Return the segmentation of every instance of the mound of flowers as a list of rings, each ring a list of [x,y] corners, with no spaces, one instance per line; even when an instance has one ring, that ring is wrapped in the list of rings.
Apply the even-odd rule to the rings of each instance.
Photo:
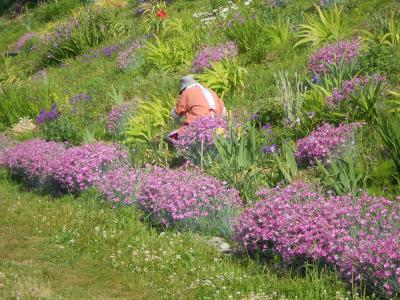
[[[140,173],[136,170],[126,166],[121,167],[112,169],[103,175],[99,182],[96,185],[99,190],[104,196],[106,200],[110,202],[114,205],[118,205],[122,204],[129,205],[133,204],[136,200],[136,191],[139,185]]]
[[[108,132],[114,135],[117,135],[121,133],[123,129],[123,124],[126,119],[131,108],[131,104],[129,103],[123,103],[114,107],[113,107],[109,114],[108,113],[107,130]]]
[[[310,57],[309,62],[309,71],[314,74],[321,75],[328,72],[328,68],[327,65],[339,65],[343,61],[347,64],[349,63],[358,57],[360,53],[360,42],[357,40],[353,41],[343,41],[325,46],[317,51]]]
[[[242,203],[237,190],[228,188],[224,182],[196,171],[165,169],[158,168],[141,175],[141,185],[137,192],[137,204],[143,211],[150,214],[152,219],[161,224],[168,227],[177,225],[196,230],[200,228],[212,230],[211,227],[220,225],[224,221],[230,224],[230,217],[234,210],[241,207]]]
[[[301,163],[311,163],[311,164],[317,160],[326,160],[329,156],[341,151],[349,140],[353,132],[358,128],[363,127],[362,123],[341,124],[337,127],[327,123],[325,123],[312,132],[310,135],[297,141],[296,160]]]
[[[204,47],[197,53],[195,58],[193,62],[193,72],[198,73],[202,71],[206,68],[211,68],[211,63],[220,61],[224,59],[231,59],[235,57],[238,53],[238,49],[235,43],[231,41],[224,44],[220,44],[214,47],[208,46]]]
[[[128,161],[128,153],[121,149],[121,146],[99,142],[94,144],[89,144],[68,148],[64,151],[59,159],[54,163],[52,175],[62,188],[74,193],[80,192],[96,185],[100,180],[103,174],[110,169]]]
[[[35,185],[44,183],[48,178],[52,176],[54,162],[60,159],[65,150],[64,144],[53,142],[49,142],[39,139],[35,139],[27,141],[15,145],[15,146],[6,148],[0,155],[0,166],[6,167],[15,175],[20,176],[29,181],[30,183]]]
[[[385,77],[378,75],[369,76],[365,75],[366,76],[362,76],[356,77],[350,80],[346,80],[342,82],[341,86],[338,88],[334,88],[331,96],[326,96],[326,102],[329,106],[334,107],[338,105],[342,101],[347,100],[351,97],[357,96],[360,93],[356,93],[361,89],[371,84],[377,84],[385,81]]]
[[[188,159],[195,163],[199,163],[199,153],[201,152],[205,153],[207,151],[211,149],[214,144],[214,136],[224,134],[227,130],[227,123],[224,118],[216,117],[200,117],[195,120],[187,126],[185,127],[183,132],[179,136],[178,140],[174,141],[174,145],[179,152]]]
[[[240,215],[235,226],[235,238],[250,252],[260,251],[265,254],[280,254],[284,260],[289,263],[299,259],[326,263],[336,266],[345,278],[358,282],[367,283],[378,290],[383,290],[389,295],[400,292],[400,234],[398,229],[400,224],[400,204],[382,197],[375,197],[365,194],[361,197],[345,196],[326,196],[313,190],[310,185],[303,182],[298,182],[287,187],[261,190],[258,194],[260,201]]]

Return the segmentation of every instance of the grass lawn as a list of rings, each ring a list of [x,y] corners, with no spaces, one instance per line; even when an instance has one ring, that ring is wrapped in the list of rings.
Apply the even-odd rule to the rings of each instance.
[[[0,299],[7,299],[345,299],[345,286],[332,273],[325,270],[317,271],[312,267],[302,276],[286,271],[279,271],[249,258],[236,258],[222,255],[204,242],[204,238],[190,233],[180,233],[170,230],[162,231],[149,226],[141,220],[141,216],[133,208],[123,208],[116,210],[104,205],[100,204],[95,194],[89,192],[77,198],[66,196],[59,198],[52,198],[24,190],[4,175],[0,178]]]

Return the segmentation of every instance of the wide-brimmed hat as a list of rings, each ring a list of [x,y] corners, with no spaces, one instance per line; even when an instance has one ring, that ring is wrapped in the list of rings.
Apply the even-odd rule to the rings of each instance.
[[[180,88],[179,93],[182,93],[183,90],[189,86],[195,84],[197,84],[197,81],[191,76],[185,76],[181,78],[179,84],[180,82]]]

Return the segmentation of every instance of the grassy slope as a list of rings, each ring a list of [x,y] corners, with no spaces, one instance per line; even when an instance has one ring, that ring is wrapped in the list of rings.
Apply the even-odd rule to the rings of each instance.
[[[336,293],[345,294],[344,286],[334,276],[324,271],[320,273],[313,271],[302,277],[287,272],[279,275],[267,266],[246,258],[237,259],[221,255],[194,235],[189,233],[180,234],[173,231],[162,233],[140,221],[139,215],[131,208],[116,210],[98,204],[93,195],[87,195],[77,199],[67,196],[57,199],[53,199],[25,191],[5,178],[0,178],[0,298],[5,299],[13,298],[18,294],[24,299],[174,299],[227,299],[231,294],[234,298],[242,299],[252,293],[270,295],[274,300],[283,295],[290,299],[333,299]]]

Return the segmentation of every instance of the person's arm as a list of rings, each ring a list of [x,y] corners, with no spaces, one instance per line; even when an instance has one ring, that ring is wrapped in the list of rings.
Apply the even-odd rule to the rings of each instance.
[[[182,93],[175,107],[172,109],[171,114],[172,118],[177,122],[178,122],[184,117],[187,112],[187,97],[183,94]]]
[[[223,118],[227,118],[228,117],[228,113],[226,108],[224,104],[224,101],[217,96],[218,98],[218,103],[219,107],[222,107],[221,114],[221,115]]]

